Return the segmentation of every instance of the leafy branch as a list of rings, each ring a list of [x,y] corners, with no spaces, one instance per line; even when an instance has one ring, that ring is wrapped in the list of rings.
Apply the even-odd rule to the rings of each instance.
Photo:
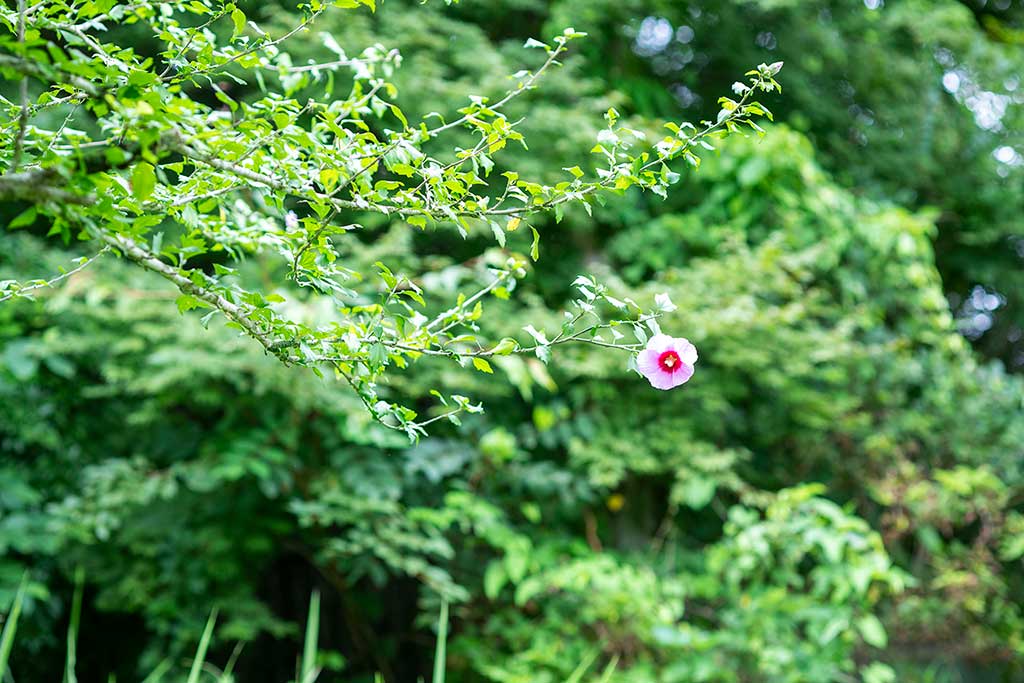
[[[75,267],[68,270],[62,270],[61,274],[47,280],[33,280],[21,283],[12,280],[0,281],[0,302],[19,297],[25,297],[38,290],[52,288],[88,267],[104,254],[110,251],[110,247],[106,246],[91,256],[80,257]]]
[[[529,181],[513,170],[491,175],[507,145],[526,144],[521,123],[506,116],[509,103],[535,88],[583,34],[568,28],[547,44],[532,39],[525,45],[546,53],[538,67],[514,73],[515,84],[493,100],[475,96],[449,120],[410,122],[396,103],[397,89],[387,80],[401,62],[399,51],[371,45],[358,56],[348,56],[329,35],[323,42],[336,58],[294,67],[284,45],[326,13],[326,4],[313,0],[298,23],[274,39],[230,2],[213,9],[196,2],[159,6],[147,1],[105,9],[58,2],[0,11],[0,21],[16,33],[17,55],[0,55],[0,71],[47,85],[36,101],[4,104],[22,123],[0,127],[0,161],[10,170],[0,177],[0,198],[31,204],[16,221],[49,219],[52,234],[94,240],[177,287],[179,310],[205,309],[204,325],[217,313],[285,364],[306,366],[346,382],[381,423],[418,438],[428,424],[482,409],[465,398],[436,394],[438,414],[424,418],[384,397],[387,376],[424,356],[445,358],[490,374],[489,357],[529,353],[547,362],[553,347],[581,343],[635,354],[663,312],[613,297],[603,285],[585,277],[575,283],[581,294],[560,330],[549,336],[528,325],[531,341],[489,340],[482,322],[485,302],[509,298],[530,264],[505,243],[530,217],[576,205],[590,212],[601,193],[621,193],[634,187],[664,196],[680,176],[668,166],[680,158],[696,168],[699,150],[712,148],[711,141],[746,126],[761,135],[754,118],[772,115],[753,95],[776,90],[779,64],[758,66],[737,89],[739,99],[721,98],[719,116],[701,125],[667,124],[671,133],[650,146],[611,109],[588,162],[565,168],[565,180],[551,184]],[[344,244],[372,213],[412,226],[454,225],[464,237],[477,230],[493,235],[499,249],[470,274],[478,284],[471,294],[440,302],[417,283],[422,275],[397,273],[381,262],[369,278],[346,260]],[[281,259],[298,290],[264,291],[248,285],[231,263],[251,253]],[[108,22],[146,23],[162,45],[160,64],[107,41]],[[344,69],[351,84],[348,96],[295,100],[295,92],[309,93]],[[458,128],[474,136],[473,145],[437,155],[431,143]],[[293,307],[324,297],[333,313],[318,322],[297,319]],[[56,106],[70,107],[58,127],[31,126],[37,114]],[[241,98],[213,80],[214,74],[246,87],[251,76],[259,90]],[[530,258],[539,259],[539,231],[530,225]],[[191,265],[203,255],[216,255],[211,273]],[[225,41],[213,28],[228,22],[232,31]],[[24,32],[25,17],[31,14],[33,25],[50,30]],[[263,75],[276,73],[280,83],[270,90]],[[632,329],[636,342],[625,338],[621,329]],[[18,291],[52,285],[40,281]]]

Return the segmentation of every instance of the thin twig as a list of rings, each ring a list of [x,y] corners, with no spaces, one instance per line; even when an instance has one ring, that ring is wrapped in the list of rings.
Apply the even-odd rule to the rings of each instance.
[[[264,69],[276,72],[283,70],[290,74],[299,73],[317,70],[326,70],[339,67],[350,66],[355,63],[353,60],[343,59],[335,61],[322,63],[309,64],[300,66],[291,66],[286,68],[281,66],[263,65]]]
[[[532,88],[534,84],[549,67],[556,62],[558,56],[567,50],[566,44],[563,43],[550,53],[548,58],[538,70],[532,73],[528,79],[517,88],[509,91],[500,101],[486,108],[492,111],[497,111],[510,101]],[[429,136],[434,137],[440,133],[468,122],[471,117],[469,113],[458,119],[428,131]]]
[[[8,172],[15,172],[20,165],[29,118],[28,95],[28,74],[24,74],[20,82],[19,91],[21,106],[18,122],[18,130],[15,140],[11,166]],[[25,37],[26,11],[26,0],[18,0],[19,19],[17,33],[17,42],[24,47]]]
[[[236,62],[244,57],[261,50],[276,46],[284,42],[300,31],[310,26],[325,10],[320,9],[315,11],[301,23],[277,39],[255,45],[248,49],[238,53],[217,64],[211,64],[208,68],[197,70],[193,72],[182,72],[169,81],[172,83],[179,83],[185,80],[193,80],[199,76],[208,76]]]
[[[103,247],[99,252],[85,259],[76,267],[54,278],[10,291],[0,297],[0,302],[6,301],[12,298],[25,296],[29,292],[45,288],[51,288],[60,282],[72,276],[81,271],[90,265],[101,256],[109,251],[112,248],[108,245]]]

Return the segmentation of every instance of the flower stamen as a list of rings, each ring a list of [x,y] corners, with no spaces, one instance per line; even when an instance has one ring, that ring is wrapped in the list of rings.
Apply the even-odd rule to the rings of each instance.
[[[658,361],[662,368],[670,372],[680,363],[679,355],[673,350],[667,350],[660,355]]]

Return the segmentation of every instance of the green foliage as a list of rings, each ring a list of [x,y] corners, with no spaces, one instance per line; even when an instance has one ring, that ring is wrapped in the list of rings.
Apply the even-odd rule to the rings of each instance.
[[[84,105],[48,149],[70,107],[42,108],[27,127],[17,174],[45,165],[69,181],[39,184],[38,198],[7,194],[0,210],[16,229],[0,240],[0,463],[0,612],[6,612],[29,569],[10,667],[19,680],[56,680],[75,637],[78,680],[185,680],[194,661],[204,663],[199,680],[408,680],[485,681],[958,683],[1018,679],[1024,666],[1023,499],[1024,382],[995,359],[985,335],[974,349],[961,333],[964,312],[945,295],[981,281],[1002,293],[1011,318],[1015,271],[1004,243],[1019,196],[1013,184],[997,185],[993,145],[1014,145],[1019,107],[1008,103],[1002,130],[979,127],[964,95],[940,89],[947,70],[998,91],[1021,63],[1006,44],[989,41],[959,3],[738,2],[601,2],[389,3],[319,12],[315,32],[268,45],[312,16],[254,4],[190,6],[91,29],[102,50],[53,32],[25,37],[64,45],[50,60],[81,63],[75,75],[131,90],[130,79],[164,72],[167,47],[193,41],[167,76],[181,87],[140,83],[101,115]],[[657,142],[690,90],[693,119],[717,117],[717,95],[749,64],[786,60],[786,88],[765,137],[730,135],[660,198],[651,191],[674,176],[599,175],[627,161],[588,152],[639,131]],[[682,390],[656,392],[629,370],[628,355],[655,329],[688,337],[701,351],[696,375]],[[369,152],[471,114],[492,128],[456,126],[414,144],[409,159],[380,159],[373,180],[341,163],[323,114],[367,98],[339,128]],[[298,174],[285,190],[164,148],[161,135],[91,167],[91,148],[59,152],[69,139],[140,141],[180,116],[196,151],[272,178]],[[441,177],[473,183],[438,189],[440,206],[471,211],[466,223],[424,216],[423,225],[376,211],[404,193],[418,202],[429,158],[444,166],[471,152]],[[518,91],[551,53],[539,46],[530,72],[515,77],[529,35],[558,35],[567,24],[588,33],[547,69],[539,92]],[[303,342],[267,352],[249,330],[211,323],[205,290],[221,294],[268,334]],[[466,203],[513,185],[521,212],[490,224]],[[108,210],[70,250],[43,236],[67,215],[90,216]],[[17,135],[20,47],[7,36],[10,120],[2,135]],[[337,189],[343,201],[366,200],[365,211],[339,207],[322,233],[315,204]],[[639,39],[645,19],[669,21],[670,42],[652,54]],[[348,370],[291,355],[357,353]],[[126,235],[158,261],[114,244],[101,253],[101,235]],[[61,206],[52,192],[94,193],[98,204]],[[471,95],[519,92],[497,111]],[[403,429],[433,419],[430,436],[412,444]],[[416,321],[454,327],[433,337],[411,334]],[[609,181],[592,204],[567,195]],[[85,576],[80,617],[75,606],[75,576]],[[627,155],[659,154],[638,141]],[[342,325],[359,343],[331,339]]]
[[[351,58],[329,31],[319,36],[331,59],[299,65],[282,48],[289,38],[317,26],[330,7],[319,0],[296,7],[302,20],[276,39],[231,2],[216,7],[196,2],[74,5],[60,2],[5,10],[0,18],[9,30],[1,42],[12,53],[0,63],[4,76],[21,79],[20,102],[3,101],[11,117],[0,141],[6,173],[0,177],[0,196],[32,204],[13,224],[50,223],[48,234],[93,242],[171,281],[182,294],[175,300],[180,313],[204,308],[204,325],[218,314],[286,364],[307,366],[347,383],[376,419],[416,440],[429,424],[479,409],[460,395],[438,396],[437,415],[420,420],[418,411],[383,397],[377,389],[387,370],[405,369],[423,355],[445,357],[487,373],[493,345],[477,333],[485,297],[506,296],[526,274],[526,258],[511,248],[498,258],[485,258],[478,292],[458,295],[453,306],[425,299],[419,273],[405,274],[377,261],[369,273],[344,262],[348,243],[367,227],[367,213],[423,229],[437,224],[454,225],[463,239],[486,230],[504,251],[510,233],[540,212],[553,212],[559,223],[568,205],[579,204],[590,214],[608,193],[639,187],[663,197],[680,176],[668,164],[681,160],[698,167],[698,151],[715,149],[709,141],[747,129],[763,133],[755,118],[772,116],[753,96],[778,90],[779,62],[749,70],[736,99],[722,97],[714,120],[665,124],[670,132],[651,145],[611,107],[593,146],[593,173],[565,166],[557,183],[529,177],[515,167],[492,175],[499,153],[511,142],[528,149],[526,139],[504,112],[505,106],[533,88],[583,33],[567,27],[546,44],[530,37],[524,45],[546,55],[538,67],[516,71],[513,86],[498,98],[473,95],[455,116],[431,112],[412,124],[397,103],[398,89],[389,79],[402,63],[400,51],[373,44]],[[654,317],[634,301],[625,301],[607,322],[591,304],[583,304],[559,336],[510,349],[548,359],[551,346],[571,342],[595,342],[598,331],[620,324],[642,325]],[[297,287],[258,288],[237,277],[236,261],[255,254]],[[137,50],[106,41],[115,22],[160,45]],[[0,296],[7,298],[53,284],[46,280],[4,281]],[[477,138],[469,147],[437,143],[451,130],[471,129]],[[540,233],[531,225],[530,258],[538,260]],[[339,9],[375,8],[375,2],[333,2]],[[34,100],[27,93],[30,79],[44,87]],[[335,96],[336,76],[349,88],[347,96]],[[44,115],[53,126],[29,125]]]

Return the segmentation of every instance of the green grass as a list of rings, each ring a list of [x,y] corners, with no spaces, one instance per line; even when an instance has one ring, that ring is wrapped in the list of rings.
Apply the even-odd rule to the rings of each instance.
[[[315,683],[321,671],[317,664],[321,596],[317,589],[311,593],[302,653],[296,683]],[[187,683],[201,683],[203,671],[214,676],[217,683],[234,683],[233,669],[243,647],[241,642],[235,647],[223,671],[215,675],[205,667],[207,653],[213,637],[219,610],[215,608],[210,613],[189,670]],[[75,590],[71,607],[70,621],[67,633],[67,653],[65,665],[64,683],[78,683],[75,672],[77,640],[80,627],[82,598],[84,587],[84,573],[80,568],[75,575]],[[0,637],[0,681],[4,681],[28,582],[27,574],[23,578]],[[448,600],[442,600],[438,618],[432,683],[445,683],[449,612]],[[565,683],[580,683],[601,652],[601,648],[596,648],[578,666]],[[173,667],[170,658],[164,660],[144,679],[142,683],[160,683]],[[597,683],[608,683],[617,665],[617,656],[608,663]],[[383,683],[383,678],[378,675],[376,680]]]
[[[198,645],[196,655],[193,660],[187,681],[187,683],[199,683],[199,678],[209,645],[212,638],[218,612],[216,607],[211,612]]]
[[[310,597],[310,603],[304,642],[304,646],[299,679],[300,683],[313,683],[319,675],[319,671],[316,667],[320,613],[320,594],[318,590],[313,590]]]
[[[67,645],[64,678],[64,683],[77,683],[75,670],[77,655],[77,637],[79,628],[84,587],[84,571],[83,567],[78,567],[75,574],[75,587],[67,636]]]
[[[446,646],[448,627],[448,616],[449,608],[447,599],[442,599],[437,628],[438,634],[435,651],[434,671],[432,679],[433,683],[444,683],[445,679]]]
[[[10,612],[4,623],[4,628],[0,640],[0,681],[3,681],[7,671],[9,658],[13,645],[14,639],[28,581],[27,571],[22,579]]]

